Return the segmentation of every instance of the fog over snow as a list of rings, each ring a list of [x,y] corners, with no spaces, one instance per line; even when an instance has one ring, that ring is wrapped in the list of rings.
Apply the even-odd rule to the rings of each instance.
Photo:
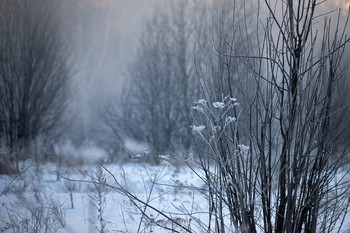
[[[70,21],[68,25],[69,36],[71,45],[75,54],[74,59],[75,76],[74,91],[72,102],[72,111],[79,120],[78,133],[81,133],[83,137],[89,137],[89,131],[94,129],[99,122],[101,107],[106,101],[118,95],[122,89],[123,80],[128,77],[128,68],[135,55],[142,29],[142,22],[152,14],[156,0],[117,0],[115,1],[103,0],[101,1],[87,1],[92,3],[92,9],[80,8],[75,11],[68,12]],[[102,6],[98,5],[100,2]]]

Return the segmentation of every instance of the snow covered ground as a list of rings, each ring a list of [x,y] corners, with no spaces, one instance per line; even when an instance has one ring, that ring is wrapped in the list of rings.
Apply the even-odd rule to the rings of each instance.
[[[99,194],[91,181],[96,179],[97,166],[89,165],[74,167],[59,167],[53,164],[48,164],[39,166],[33,165],[22,175],[13,182],[6,193],[0,197],[0,232],[13,232],[11,225],[18,222],[18,232],[23,228],[32,229],[28,231],[35,232],[33,229],[46,229],[42,225],[49,223],[48,231],[42,230],[39,232],[57,232],[61,233],[72,232],[99,232],[103,228],[107,232],[166,232],[154,224],[154,221],[164,226],[172,227],[172,223],[160,214],[137,202],[140,209],[153,218],[152,221],[142,216],[141,212],[130,199],[120,192],[127,191],[166,214],[170,215],[180,223],[197,229],[198,233],[201,227],[195,220],[205,218],[208,207],[203,194],[199,188],[203,186],[202,181],[188,168],[177,169],[167,165],[156,166],[144,165],[137,163],[131,163],[122,166],[116,165],[109,165],[105,167],[108,171],[103,169],[106,182],[112,186],[100,192],[106,197],[100,206],[95,194]],[[2,175],[0,179],[1,192],[9,184],[14,177]],[[59,207],[43,214],[41,207],[53,204]],[[33,215],[38,215],[37,211],[42,213],[42,222],[33,220]],[[112,187],[124,188],[125,190],[116,189]],[[101,205],[102,211],[97,211]],[[33,206],[37,208],[36,212]]]
[[[97,165],[67,166],[58,166],[54,164],[37,165],[28,163],[22,166],[29,168],[26,172],[14,180],[15,176],[0,175],[0,193],[13,181],[6,192],[0,196],[0,232],[6,233],[11,232],[54,232],[63,233],[86,232],[133,232],[170,232],[155,225],[157,224],[183,232],[180,227],[176,226],[162,214],[169,216],[177,222],[189,228],[194,232],[206,232],[206,223],[208,223],[208,203],[206,199],[205,185],[189,167],[176,168],[166,164],[158,166],[152,166],[136,162],[122,165],[110,164],[102,167]],[[349,232],[350,226],[350,215],[345,219],[343,227],[339,232]],[[127,195],[135,196],[152,207],[147,207],[138,201],[134,202]],[[107,188],[98,186],[99,181],[104,181],[111,186]],[[153,219],[148,219],[142,212],[146,214]],[[153,206],[161,212],[153,211]],[[103,171],[102,175],[97,171]]]

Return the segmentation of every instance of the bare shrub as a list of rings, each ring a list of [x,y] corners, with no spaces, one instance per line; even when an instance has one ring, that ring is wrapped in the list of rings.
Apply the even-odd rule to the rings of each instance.
[[[231,48],[229,52],[216,48],[216,53],[242,64],[246,72],[238,74],[238,86],[233,86],[233,77],[227,76],[221,87],[235,87],[240,94],[239,105],[233,106],[229,101],[235,101],[234,93],[229,91],[227,95],[216,96],[211,93],[209,84],[204,91],[205,99],[198,101],[195,107],[197,121],[192,128],[196,135],[197,149],[199,156],[198,163],[203,172],[198,175],[205,181],[208,188],[209,216],[209,230],[224,232],[228,231],[241,232],[329,232],[340,229],[343,223],[343,217],[348,213],[349,201],[348,170],[341,167],[348,152],[348,145],[337,145],[347,137],[348,127],[341,126],[337,127],[338,112],[345,104],[338,103],[336,97],[336,85],[343,85],[344,79],[343,54],[350,41],[346,34],[349,30],[348,18],[344,18],[345,24],[340,24],[341,14],[335,15],[335,24],[328,18],[320,26],[317,13],[321,4],[317,1],[310,0],[296,3],[292,1],[263,1],[259,6],[256,31],[257,48],[249,38],[240,44],[241,34],[246,35],[247,25],[238,25],[232,40],[226,42]],[[263,8],[268,12],[266,20],[260,21],[264,15]],[[236,12],[237,17],[246,17],[244,13]]]
[[[51,196],[53,195],[49,195],[41,188],[42,184],[39,179],[33,178],[30,186],[28,187],[26,192],[18,191],[15,194],[16,199],[6,206],[8,216],[8,220],[6,223],[7,227],[12,229],[14,233],[21,232],[43,232],[47,233],[51,232],[55,232],[60,228],[65,227],[65,217],[62,204]],[[33,177],[38,177],[38,171],[32,176]]]

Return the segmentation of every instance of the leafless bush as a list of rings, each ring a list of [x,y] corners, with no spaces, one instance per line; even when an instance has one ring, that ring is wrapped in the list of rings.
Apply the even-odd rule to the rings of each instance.
[[[32,178],[38,176],[39,168],[32,177],[31,185],[27,188],[27,192],[19,191],[15,193],[16,200],[5,206],[9,220],[5,222],[7,228],[11,228],[15,232],[43,232],[47,233],[51,232],[55,232],[60,228],[65,227],[65,217],[62,204],[46,193],[42,188],[42,184],[39,179]]]
[[[197,122],[192,126],[197,144],[197,150],[200,156],[198,162],[203,172],[198,174],[208,185],[209,217],[209,230],[224,232],[228,231],[243,232],[327,232],[340,229],[343,217],[347,214],[349,205],[348,171],[341,168],[349,146],[338,146],[339,142],[344,141],[348,128],[343,126],[338,128],[334,122],[338,115],[339,104],[335,98],[336,86],[344,82],[342,62],[344,52],[350,41],[346,35],[349,26],[345,17],[345,25],[340,26],[340,13],[336,16],[335,25],[331,20],[327,20],[317,28],[317,11],[320,3],[311,0],[297,3],[290,1],[272,3],[268,1],[261,2],[259,9],[266,7],[268,17],[266,22],[261,20],[263,13],[258,11],[256,30],[257,47],[248,39],[242,45],[234,40],[226,42],[231,48],[229,53],[216,48],[218,54],[243,64],[247,73],[238,73],[238,88],[241,106],[235,106],[229,101],[235,101],[234,92],[229,92],[227,96],[213,96],[210,92],[210,84],[204,91],[205,100],[199,100],[193,110],[197,112]],[[221,85],[231,87],[233,77],[229,76]],[[248,28],[236,31],[245,34]],[[246,15],[235,12],[239,16]],[[240,37],[237,32],[234,37]]]

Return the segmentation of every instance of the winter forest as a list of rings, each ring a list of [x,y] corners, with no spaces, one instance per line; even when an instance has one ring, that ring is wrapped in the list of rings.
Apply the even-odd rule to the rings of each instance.
[[[294,233],[350,232],[350,0],[77,0],[0,0],[0,233],[73,233],[77,232],[100,233],[161,233],[165,232],[210,233]]]

